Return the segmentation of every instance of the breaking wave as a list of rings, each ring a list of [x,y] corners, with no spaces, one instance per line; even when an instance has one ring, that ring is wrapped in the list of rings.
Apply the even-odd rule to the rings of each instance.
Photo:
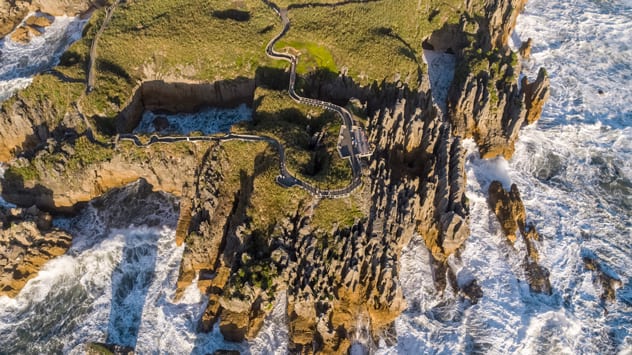
[[[81,38],[82,31],[87,20],[82,20],[76,17],[61,16],[55,18],[54,22],[46,28],[41,36],[35,37],[27,44],[22,44],[12,41],[8,35],[0,40],[0,102],[4,101],[17,91],[26,88],[32,81],[32,76],[49,69],[57,64],[62,53],[74,42]]]
[[[396,321],[399,343],[395,348],[383,348],[380,353],[523,353],[527,354],[632,353],[632,273],[629,267],[632,263],[632,119],[632,93],[632,3],[623,1],[564,1],[530,0],[524,13],[520,15],[513,39],[515,48],[528,38],[533,38],[532,58],[525,63],[526,75],[534,79],[539,67],[546,67],[551,79],[551,96],[538,123],[522,130],[513,159],[481,160],[473,142],[466,142],[469,154],[466,164],[472,231],[460,259],[451,261],[461,273],[473,274],[485,294],[478,304],[470,306],[454,298],[449,292],[439,296],[434,289],[428,257],[421,238],[415,239],[404,252],[401,261],[403,286],[410,308]],[[549,296],[530,293],[520,262],[526,253],[525,246],[518,242],[514,248],[507,243],[486,201],[487,190],[492,180],[500,180],[505,187],[517,183],[530,220],[534,222],[543,239],[538,245],[541,264],[550,270],[553,294]],[[592,271],[585,268],[582,259],[586,254],[595,256],[604,270],[622,281],[614,302],[605,304],[601,299],[601,286]]]
[[[533,77],[541,65],[549,70],[552,95],[538,124],[523,130],[512,160],[480,160],[473,142],[467,141],[467,195],[470,202],[472,232],[460,257],[449,259],[460,281],[476,278],[485,294],[475,306],[461,300],[448,290],[440,295],[434,288],[428,253],[421,238],[414,238],[401,257],[401,277],[409,308],[396,322],[398,342],[393,348],[382,344],[376,352],[409,354],[428,353],[630,353],[632,349],[632,289],[630,285],[632,258],[632,114],[629,102],[632,95],[632,4],[628,1],[564,1],[530,0],[513,37],[514,46],[530,37],[535,40],[531,60],[525,63],[526,75]],[[241,344],[224,342],[216,326],[210,334],[196,334],[197,321],[207,304],[194,283],[177,303],[173,299],[183,248],[175,246],[174,233],[178,210],[177,201],[167,194],[142,194],[137,185],[131,185],[106,203],[88,205],[76,218],[56,220],[56,225],[74,232],[73,248],[65,255],[49,262],[15,299],[0,297],[0,353],[83,353],[85,342],[112,342],[135,346],[138,353],[182,353],[207,354],[219,349],[235,349],[247,354],[287,353],[286,298],[281,297],[256,340]],[[552,296],[533,294],[526,283],[521,263],[526,250],[519,241],[513,248],[505,240],[485,198],[491,180],[501,180],[506,187],[515,182],[520,189],[529,217],[543,237],[538,246],[542,265],[551,270]],[[50,67],[64,49],[80,33],[84,23],[73,18],[58,18],[42,38],[24,46],[0,40],[0,101],[30,82],[29,76]],[[583,266],[582,255],[595,255],[603,268],[623,281],[612,304],[600,301],[601,288],[593,273]]]

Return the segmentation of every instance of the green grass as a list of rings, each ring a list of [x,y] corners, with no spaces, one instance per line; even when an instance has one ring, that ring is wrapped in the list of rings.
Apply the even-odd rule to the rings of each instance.
[[[74,147],[75,153],[70,158],[67,163],[67,166],[71,171],[93,164],[107,161],[113,158],[113,151],[112,149],[93,144],[85,137],[80,137],[75,143]]]
[[[326,232],[330,232],[335,224],[339,229],[352,227],[356,221],[365,217],[365,213],[363,210],[363,201],[358,193],[354,193],[350,198],[332,200],[330,199],[321,200],[314,212],[311,222],[312,225]]]
[[[23,182],[27,182],[34,181],[38,180],[40,176],[39,172],[35,166],[31,164],[22,166],[18,166],[12,165],[5,173],[5,178],[8,180],[20,180]]]
[[[335,73],[339,71],[331,54],[327,48],[314,42],[280,40],[274,48],[278,51],[282,51],[288,47],[289,47],[291,51],[296,50],[299,52],[299,59],[297,67],[297,72],[299,75],[308,73],[318,69],[325,69]]]
[[[250,230],[267,231],[270,226],[287,217],[294,215],[300,204],[311,198],[307,192],[299,188],[285,188],[276,183],[275,179],[279,172],[278,153],[265,142],[251,142],[229,141],[221,144],[231,161],[230,171],[224,171],[226,191],[238,191],[240,182],[240,172],[243,171],[250,175],[255,174],[254,187],[247,213],[250,218]]]
[[[302,42],[315,43],[327,49],[331,54],[338,68],[344,68],[358,82],[365,85],[385,79],[391,82],[400,79],[412,85],[416,84],[418,79],[418,71],[422,70],[421,45],[422,40],[445,23],[457,23],[461,12],[464,10],[464,3],[456,1],[434,1],[420,2],[416,0],[385,0],[374,2],[357,2],[333,7],[317,6],[289,9],[289,15],[292,25],[285,39],[288,43]],[[308,1],[285,1],[282,5],[305,3]]]
[[[340,158],[336,149],[341,122],[340,117],[333,113],[325,110],[296,103],[285,91],[277,91],[258,88],[255,93],[255,100],[257,104],[253,121],[243,123],[234,127],[235,132],[265,135],[275,138],[285,147],[288,170],[297,177],[322,189],[330,189],[346,187],[351,181],[352,174],[349,162]],[[310,142],[314,134],[325,132],[325,137],[320,148],[310,147]]]

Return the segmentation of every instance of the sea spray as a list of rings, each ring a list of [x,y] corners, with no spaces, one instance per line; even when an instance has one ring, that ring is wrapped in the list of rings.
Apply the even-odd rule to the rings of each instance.
[[[248,108],[244,103],[238,107],[229,109],[221,108],[206,108],[194,113],[164,114],[154,113],[150,111],[145,111],[138,126],[133,132],[137,134],[146,134],[158,132],[164,135],[174,134],[175,135],[188,135],[194,132],[198,132],[204,135],[209,135],[219,133],[229,133],[231,128],[234,124],[252,119],[252,109]]]
[[[471,217],[471,234],[461,255],[461,265],[477,279],[483,291],[483,298],[476,304],[464,309],[462,318],[438,318],[435,309],[442,307],[457,310],[462,302],[453,302],[450,295],[433,293],[431,281],[417,275],[424,270],[429,273],[429,261],[410,251],[419,247],[411,244],[403,253],[401,276],[407,300],[413,304],[396,322],[399,341],[397,347],[380,349],[380,353],[448,352],[529,353],[628,353],[632,351],[632,295],[631,282],[632,247],[629,242],[632,232],[632,114],[630,107],[632,68],[632,48],[629,44],[632,27],[629,2],[559,1],[531,0],[519,18],[514,38],[514,49],[529,38],[533,38],[532,58],[524,63],[527,76],[533,78],[540,67],[545,67],[551,78],[551,97],[538,124],[522,129],[512,160],[481,161],[475,148],[468,146],[469,153],[466,164]],[[537,244],[541,264],[551,271],[552,296],[531,293],[520,265],[526,249],[519,240],[514,247],[508,244],[487,204],[487,189],[491,180],[500,180],[506,188],[512,183],[517,184],[527,211],[527,218],[534,223],[543,240]],[[605,303],[601,298],[602,289],[593,272],[585,267],[582,258],[586,252],[596,256],[599,262],[623,282],[613,302]]]
[[[9,35],[0,40],[0,102],[5,100],[18,90],[26,88],[32,81],[32,76],[49,69],[58,63],[61,55],[71,44],[81,38],[82,31],[87,21],[74,17],[63,16],[56,17],[52,25],[46,28],[41,36],[33,37],[29,43],[25,44],[13,42]]]

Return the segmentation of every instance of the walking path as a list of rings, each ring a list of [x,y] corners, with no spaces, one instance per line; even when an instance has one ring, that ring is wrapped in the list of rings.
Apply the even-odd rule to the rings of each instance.
[[[298,60],[296,56],[288,53],[282,53],[274,51],[274,46],[288,31],[290,27],[290,22],[288,16],[287,9],[282,9],[272,2],[268,0],[261,0],[265,3],[280,17],[283,27],[282,31],[273,38],[266,47],[266,53],[268,57],[278,60],[284,60],[290,62],[290,79],[288,91],[291,98],[297,102],[302,104],[314,106],[337,113],[342,119],[346,130],[340,130],[343,137],[340,142],[349,153],[349,158],[351,165],[353,176],[352,182],[345,188],[338,190],[317,190],[326,197],[335,197],[339,195],[347,195],[361,184],[361,173],[362,171],[360,159],[354,148],[354,139],[351,135],[354,130],[353,119],[351,114],[347,109],[329,102],[303,97],[299,95],[295,92],[296,70]]]
[[[279,154],[279,167],[280,173],[276,178],[277,183],[285,187],[297,186],[320,198],[340,198],[349,196],[355,189],[361,185],[361,174],[362,168],[359,158],[355,153],[351,133],[353,129],[353,121],[351,113],[342,107],[328,102],[302,97],[295,92],[297,58],[293,55],[275,52],[273,48],[275,43],[286,34],[290,26],[290,22],[287,16],[287,10],[281,10],[273,3],[267,0],[262,0],[279,15],[283,24],[283,30],[269,42],[266,48],[266,54],[273,59],[290,61],[291,65],[290,70],[290,82],[288,90],[290,97],[299,103],[319,107],[337,113],[343,120],[346,130],[341,130],[344,146],[350,153],[349,159],[352,167],[353,179],[349,185],[341,189],[320,189],[294,176],[287,170],[285,150],[282,144],[272,137],[256,135],[236,134],[227,134],[223,136],[164,136],[152,135],[145,144],[138,135],[130,134],[119,134],[114,137],[114,145],[121,141],[128,141],[139,147],[147,147],[153,144],[162,143],[166,144],[180,142],[207,142],[212,141],[219,142],[235,140],[242,141],[253,141],[266,142],[276,148]],[[93,41],[90,53],[90,65],[87,91],[90,92],[94,87],[94,67],[96,59],[96,50],[98,39],[110,20],[119,1],[116,1],[112,6],[108,8],[103,22]],[[104,144],[95,139],[91,127],[85,132],[88,139],[95,143]]]
[[[116,8],[120,2],[120,0],[115,0],[113,4],[105,10],[105,15],[104,19],[91,44],[89,55],[89,63],[87,85],[86,92],[90,92],[94,89],[95,81],[95,70],[97,55],[97,48],[100,37],[108,25]]]

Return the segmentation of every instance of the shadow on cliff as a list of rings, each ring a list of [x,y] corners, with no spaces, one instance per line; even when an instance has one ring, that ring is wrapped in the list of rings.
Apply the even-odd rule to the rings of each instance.
[[[239,22],[245,22],[249,21],[251,17],[250,12],[241,10],[233,9],[228,9],[226,10],[216,10],[212,12],[212,17],[222,20],[233,20]]]
[[[10,169],[4,173],[4,179],[0,179],[0,183],[2,187],[2,198],[8,202],[21,207],[29,207],[35,205],[42,210],[52,212],[60,212],[55,207],[52,190],[38,183],[31,187],[26,187],[23,176]]]
[[[257,87],[263,87],[275,90],[287,90],[289,83],[289,63],[286,67],[281,68],[262,66],[258,67],[255,72],[255,82]]]
[[[136,346],[140,325],[148,291],[154,277],[157,255],[157,238],[153,235],[128,231],[125,234],[125,240],[120,263],[113,271],[111,277],[112,283],[111,304],[106,343],[132,349]]]
[[[145,81],[139,86],[126,107],[117,116],[115,125],[117,133],[131,133],[138,125],[145,111],[158,111],[172,113],[189,113],[196,112],[206,107],[233,108],[243,104],[252,106],[255,88],[255,79],[243,77],[206,83],[166,82],[162,80]]]
[[[403,46],[398,49],[399,53],[414,61],[417,64],[418,70],[421,70],[421,66],[419,60],[419,55],[415,49],[405,40],[391,28],[385,27],[378,27],[371,30],[373,35],[382,36],[388,37],[396,40],[400,42]]]
[[[248,209],[252,195],[255,191],[255,181],[258,177],[265,179],[264,174],[272,169],[276,169],[278,165],[278,156],[272,147],[255,156],[252,175],[244,170],[239,170],[239,187],[228,202],[232,204],[230,213],[226,215],[227,222],[224,226],[222,239],[219,249],[219,253],[214,269],[220,268],[220,263],[230,267],[231,271],[231,278],[237,274],[237,270],[244,267],[244,260],[240,256],[246,253],[255,257],[254,261],[270,259],[269,239],[263,237],[271,234],[274,223],[267,229],[263,231],[258,229],[247,233],[241,233],[237,231],[243,226],[249,224]],[[242,329],[221,329],[222,337],[226,337],[223,342],[214,328],[219,327],[219,321],[223,310],[220,305],[215,314],[213,311],[213,316],[209,318],[202,317],[198,324],[197,335],[192,353],[208,353],[231,354],[238,349],[242,351],[248,346],[242,342],[245,333],[241,333]],[[221,295],[223,291],[222,287],[213,286],[207,290],[207,294]],[[215,275],[203,270],[199,274],[200,280],[207,276],[214,277]],[[238,333],[242,335],[240,339],[234,339],[230,336]],[[251,312],[258,312],[258,305],[256,301]]]
[[[345,0],[347,1],[342,1],[334,3],[321,3],[315,2],[296,4],[292,4],[288,6],[288,10],[295,9],[314,7],[330,7],[330,8],[342,6],[350,4],[359,4],[384,1],[382,0]]]

